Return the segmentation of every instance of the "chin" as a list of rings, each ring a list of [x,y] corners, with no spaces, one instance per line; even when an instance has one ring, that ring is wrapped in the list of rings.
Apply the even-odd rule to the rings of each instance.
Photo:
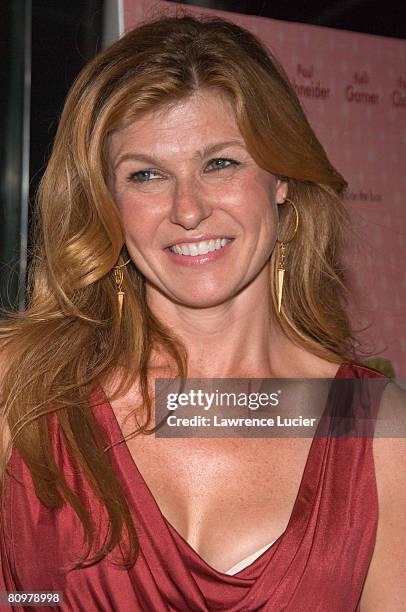
[[[162,298],[177,305],[191,308],[200,309],[214,307],[226,303],[234,298],[238,294],[238,289],[229,282],[227,287],[225,282],[213,282],[209,283],[187,282],[183,284],[174,283],[170,286],[162,284],[152,283],[147,280],[147,292],[151,301],[157,303],[154,296],[155,293],[159,303],[162,305]]]
[[[219,306],[232,299],[235,295],[235,293],[231,291],[227,292],[224,291],[224,287],[218,291],[196,291],[191,285],[189,291],[185,291],[185,289],[178,291],[173,291],[164,294],[166,298],[168,298],[176,304],[190,308],[210,308],[214,306]]]
[[[172,299],[178,304],[187,307],[199,309],[208,308],[218,306],[225,303],[230,300],[234,296],[231,294],[224,294],[224,292],[218,293],[220,294],[214,295],[211,292],[210,295],[204,294],[199,295],[198,293],[183,295],[180,294],[172,296]]]

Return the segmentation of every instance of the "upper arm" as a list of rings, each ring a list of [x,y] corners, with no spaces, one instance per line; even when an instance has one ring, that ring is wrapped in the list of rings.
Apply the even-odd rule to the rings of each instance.
[[[404,433],[406,418],[406,391],[394,384],[388,384],[383,395],[379,415],[377,434],[373,441],[373,450],[378,496],[379,512],[377,533],[374,551],[361,599],[361,612],[398,612],[405,609],[406,595],[406,440]],[[392,433],[397,433],[398,437],[383,437],[384,429],[391,424]]]

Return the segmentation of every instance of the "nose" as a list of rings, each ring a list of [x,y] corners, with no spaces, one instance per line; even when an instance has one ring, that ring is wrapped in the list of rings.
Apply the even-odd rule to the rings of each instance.
[[[186,229],[194,229],[205,219],[211,215],[212,207],[208,201],[207,196],[202,192],[201,188],[193,178],[185,178],[177,181],[174,189],[172,206],[171,208],[170,219],[172,223],[179,225]]]

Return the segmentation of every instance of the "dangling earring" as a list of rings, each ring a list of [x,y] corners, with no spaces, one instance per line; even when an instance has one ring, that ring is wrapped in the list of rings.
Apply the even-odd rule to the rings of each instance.
[[[296,234],[298,228],[299,222],[299,214],[297,208],[292,200],[286,197],[283,204],[287,202],[291,204],[294,208],[296,217],[295,221],[295,225],[293,233],[289,238],[282,241],[276,240],[279,245],[279,254],[278,277],[278,289],[277,293],[278,307],[278,313],[280,313],[281,309],[283,290],[284,277],[286,269],[285,266],[285,261],[287,249],[287,244],[292,241]]]
[[[119,310],[119,322],[121,323],[123,303],[123,299],[125,294],[122,290],[122,286],[124,275],[122,268],[126,266],[132,259],[128,259],[124,264],[114,266],[114,277],[117,288],[118,312]]]

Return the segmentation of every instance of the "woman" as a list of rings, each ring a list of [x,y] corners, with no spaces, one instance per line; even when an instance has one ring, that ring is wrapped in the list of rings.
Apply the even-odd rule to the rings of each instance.
[[[308,122],[281,66],[252,34],[225,20],[200,20],[187,16],[159,18],[130,32],[85,68],[66,101],[52,155],[39,192],[29,305],[25,314],[12,314],[2,323],[4,440],[12,434],[14,444],[3,455],[14,478],[5,478],[2,542],[3,590],[61,591],[65,610],[360,610],[399,610],[405,599],[403,542],[398,533],[405,528],[405,491],[392,486],[393,473],[405,466],[402,441],[375,440],[374,451],[379,499],[379,522],[371,438],[156,438],[152,411],[154,383],[157,378],[338,378],[375,379],[379,393],[370,407],[372,415],[386,404],[403,404],[402,393],[376,372],[357,365],[354,339],[343,304],[345,287],[340,258],[347,215],[341,201],[346,182],[332,166]],[[118,445],[113,443],[135,431],[137,435]]]

